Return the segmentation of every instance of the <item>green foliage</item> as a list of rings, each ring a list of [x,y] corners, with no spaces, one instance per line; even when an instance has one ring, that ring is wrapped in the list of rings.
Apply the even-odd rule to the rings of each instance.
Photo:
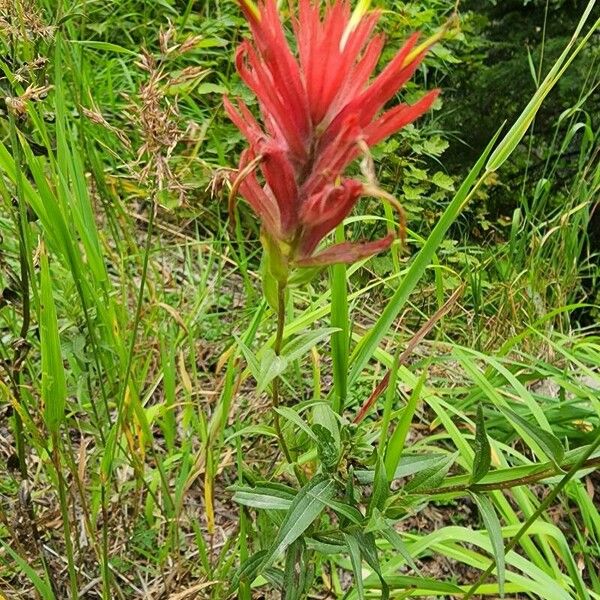
[[[564,73],[559,58],[586,7],[560,0],[461,3],[461,30],[435,48],[401,99],[409,102],[436,85],[445,90],[431,114],[373,151],[380,185],[396,195],[408,213],[408,243],[386,255],[296,281],[287,296],[281,353],[274,350],[277,290],[260,291],[259,232],[242,204],[234,227],[227,226],[225,177],[243,143],[220,107],[223,92],[251,100],[233,67],[233,52],[247,27],[235,2],[204,1],[0,2],[0,400],[0,413],[6,421],[0,477],[0,594],[12,598],[121,598],[164,597],[250,598],[280,590],[291,600],[317,595],[345,598],[488,595],[526,595],[547,600],[599,596],[600,514],[589,492],[599,465],[598,238],[594,228],[600,184],[598,157],[598,46],[591,16],[572,48],[580,50]],[[452,15],[454,0],[380,3],[390,56],[414,28],[431,35]],[[368,219],[350,216],[334,235],[339,239],[376,236],[391,225],[389,212]],[[406,360],[398,359],[415,334],[462,284],[465,288],[453,309],[427,331]],[[389,369],[388,389],[356,419]],[[278,385],[281,402],[272,412],[267,395]],[[495,571],[479,588],[468,587],[479,574]],[[440,576],[439,564],[451,565],[452,577]],[[291,456],[289,464],[278,448],[282,438]]]

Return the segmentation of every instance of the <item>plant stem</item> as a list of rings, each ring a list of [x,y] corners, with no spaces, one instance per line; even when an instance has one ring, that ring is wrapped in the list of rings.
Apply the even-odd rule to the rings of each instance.
[[[280,405],[280,384],[281,380],[278,375],[272,382],[272,401],[274,425],[279,441],[282,450],[288,463],[293,465],[293,461],[288,447],[282,432],[278,409]],[[277,319],[277,330],[274,345],[275,356],[279,357],[281,353],[285,320],[285,299],[286,283],[282,282],[278,282],[277,293],[278,302]]]
[[[75,600],[79,597],[78,590],[78,580],[75,566],[73,542],[73,538],[70,521],[67,491],[62,472],[59,443],[60,445],[60,437],[55,433],[52,437],[53,448],[52,451],[52,460],[56,473],[59,496],[59,501],[63,526],[65,545],[69,577],[69,583],[71,600]]]
[[[423,490],[423,493],[429,496],[433,495],[460,494],[468,492],[478,493],[509,489],[525,485],[533,485],[543,480],[560,475],[564,470],[558,470],[555,466],[526,476],[493,483],[485,483],[459,484],[442,487]],[[600,466],[600,457],[594,457],[586,460],[578,470],[586,469]],[[563,465],[567,469],[570,465]]]
[[[579,470],[585,466],[588,460],[600,445],[600,432],[595,441],[588,447],[586,451],[564,476],[560,481],[541,503],[538,507],[521,527],[505,548],[505,555],[515,548],[527,531],[550,505]],[[494,570],[496,566],[495,558],[473,585],[467,591],[463,597],[463,600],[467,600],[473,597],[479,588]]]

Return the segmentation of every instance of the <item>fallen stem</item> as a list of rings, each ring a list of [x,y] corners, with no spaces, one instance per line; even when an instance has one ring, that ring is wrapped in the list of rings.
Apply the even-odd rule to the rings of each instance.
[[[471,492],[487,492],[513,488],[525,485],[531,485],[550,478],[560,475],[570,465],[564,465],[560,470],[556,467],[550,467],[536,473],[521,477],[493,483],[487,483],[459,484],[438,488],[423,490],[423,494],[430,496],[434,495],[459,494]],[[600,457],[589,458],[576,470],[583,470],[600,466]]]
[[[452,308],[464,290],[464,284],[456,289],[444,305],[437,310],[430,318],[414,335],[398,358],[397,367],[405,364],[415,348],[433,328],[437,322],[447,314]],[[367,400],[361,407],[353,421],[354,425],[360,423],[366,416],[381,395],[387,388],[390,381],[391,371],[388,371],[382,380],[371,394]]]

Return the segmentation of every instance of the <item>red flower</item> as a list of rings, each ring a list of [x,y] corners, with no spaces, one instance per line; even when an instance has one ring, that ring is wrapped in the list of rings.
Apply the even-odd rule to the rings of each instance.
[[[343,176],[347,166],[364,152],[361,148],[373,146],[414,120],[429,109],[438,94],[437,90],[430,92],[413,105],[401,104],[388,110],[383,108],[414,73],[430,44],[415,47],[418,35],[414,34],[378,76],[372,77],[384,45],[383,35],[373,33],[380,14],[376,11],[351,14],[348,0],[328,1],[321,19],[319,2],[298,0],[298,12],[291,17],[297,45],[297,58],[288,45],[275,0],[261,0],[257,7],[249,0],[239,0],[251,28],[254,43],[245,40],[237,51],[236,62],[239,75],[257,97],[261,113],[262,127],[242,101],[235,106],[225,97],[224,102],[229,116],[250,143],[240,159],[240,173],[233,193],[239,192],[260,218],[270,249],[276,243],[285,262],[305,266],[354,261],[381,251],[391,244],[393,235],[374,242],[337,244],[315,254],[318,243],[348,215],[362,194],[369,191],[363,183]],[[256,176],[260,167],[263,183]]]

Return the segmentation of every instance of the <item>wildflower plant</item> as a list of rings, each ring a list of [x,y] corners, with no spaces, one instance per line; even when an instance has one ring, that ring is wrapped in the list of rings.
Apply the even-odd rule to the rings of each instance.
[[[257,99],[261,117],[257,118],[243,101],[223,98],[228,115],[247,140],[249,146],[243,151],[230,195],[230,213],[233,218],[234,201],[239,193],[259,217],[264,255],[262,276],[266,296],[277,315],[277,329],[269,372],[275,374],[271,379],[274,425],[283,452],[303,488],[294,501],[321,494],[324,502],[333,495],[338,483],[318,474],[309,481],[293,458],[280,425],[280,375],[285,366],[280,358],[284,332],[286,292],[291,282],[306,279],[293,277],[294,269],[308,269],[308,275],[323,266],[352,263],[388,249],[397,236],[394,232],[374,241],[324,243],[328,235],[342,223],[363,196],[377,197],[396,207],[400,222],[398,237],[404,237],[404,212],[398,201],[377,185],[369,150],[430,110],[440,90],[429,91],[414,104],[387,105],[415,72],[431,45],[437,41],[441,33],[420,44],[418,34],[412,35],[391,61],[376,74],[386,39],[375,31],[381,12],[368,9],[368,2],[360,2],[353,12],[348,0],[338,0],[325,3],[300,0],[290,14],[294,41],[290,44],[275,0],[262,0],[256,5],[250,0],[239,0],[253,37],[241,43],[235,56],[238,73]],[[336,471],[341,457],[334,438],[339,436],[318,425],[314,426],[320,462],[325,470]],[[252,575],[265,568],[285,549],[294,568],[307,569],[303,546],[291,546],[283,538],[262,561],[253,560]],[[347,542],[352,549],[359,539],[371,550],[375,551],[373,534],[363,533]],[[360,158],[362,178],[348,176],[348,168]],[[307,583],[298,581],[291,587],[300,593]],[[293,523],[297,517],[291,509],[285,522]]]

